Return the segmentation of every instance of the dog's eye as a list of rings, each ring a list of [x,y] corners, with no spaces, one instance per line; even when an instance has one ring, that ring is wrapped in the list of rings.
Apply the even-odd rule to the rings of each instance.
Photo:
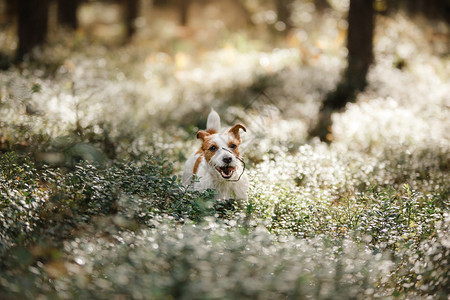
[[[218,149],[217,146],[213,145],[214,146],[211,146],[208,150],[212,152],[214,152]]]
[[[235,144],[231,144],[230,147],[232,149],[236,149],[237,147],[237,145]]]

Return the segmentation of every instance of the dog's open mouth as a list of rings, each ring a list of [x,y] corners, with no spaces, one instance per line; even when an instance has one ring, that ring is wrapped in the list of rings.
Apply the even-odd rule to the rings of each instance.
[[[216,169],[221,175],[224,179],[230,179],[233,174],[236,168],[231,166],[225,166],[223,167],[216,167]]]

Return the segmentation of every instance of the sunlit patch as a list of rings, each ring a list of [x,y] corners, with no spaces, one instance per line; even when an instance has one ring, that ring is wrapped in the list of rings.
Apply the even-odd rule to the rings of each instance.
[[[240,149],[239,151],[240,140],[235,139],[231,139],[228,143],[228,147],[231,151],[236,157],[240,157]]]
[[[216,134],[210,134],[209,132],[205,131],[199,131],[197,134],[197,138],[201,140],[202,144],[200,150],[199,150],[202,154],[208,163],[211,159],[216,153],[216,152],[219,148],[219,146],[215,143],[213,139],[215,135]]]

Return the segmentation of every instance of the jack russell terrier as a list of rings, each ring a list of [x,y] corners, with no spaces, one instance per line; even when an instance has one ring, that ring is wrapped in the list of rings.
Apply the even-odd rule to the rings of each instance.
[[[191,190],[204,191],[208,189],[212,189],[216,191],[215,199],[229,199],[234,197],[237,200],[243,200],[247,199],[247,192],[249,184],[248,178],[245,172],[245,166],[240,156],[239,146],[241,142],[240,131],[241,129],[246,132],[246,128],[241,124],[236,124],[227,131],[220,133],[220,117],[212,108],[207,120],[207,130],[197,132],[197,139],[201,140],[202,144],[200,149],[189,157],[186,162],[181,182]]]

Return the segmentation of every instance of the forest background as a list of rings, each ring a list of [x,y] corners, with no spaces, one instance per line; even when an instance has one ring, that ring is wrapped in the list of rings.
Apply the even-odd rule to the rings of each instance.
[[[449,1],[401,0],[248,0],[98,1],[2,0],[0,10],[0,299],[70,298],[167,299],[291,298],[296,299],[448,299],[450,246],[449,225],[450,164]],[[224,127],[238,121],[248,126],[242,149],[251,183],[248,201],[214,201],[214,191],[192,192],[181,185],[178,177],[186,159],[199,145],[195,138],[196,130],[203,129],[211,106],[220,113]]]

